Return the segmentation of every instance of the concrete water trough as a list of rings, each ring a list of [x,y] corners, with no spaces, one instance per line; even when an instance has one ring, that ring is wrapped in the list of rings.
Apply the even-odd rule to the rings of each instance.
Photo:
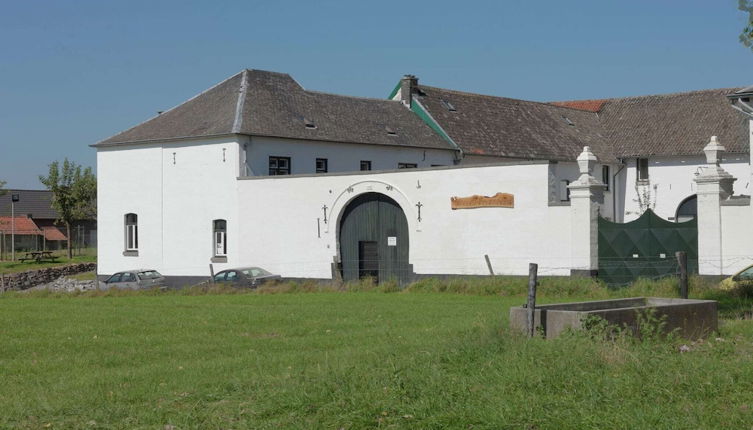
[[[536,306],[534,323],[539,333],[542,329],[546,338],[555,338],[568,329],[581,329],[584,319],[593,316],[602,318],[610,324],[630,329],[636,334],[639,313],[654,309],[656,318],[666,318],[665,332],[677,330],[678,335],[687,338],[701,338],[718,329],[717,302],[712,300],[702,300],[646,297],[555,304]],[[510,324],[513,329],[526,330],[527,322],[527,307],[522,306],[510,308]]]

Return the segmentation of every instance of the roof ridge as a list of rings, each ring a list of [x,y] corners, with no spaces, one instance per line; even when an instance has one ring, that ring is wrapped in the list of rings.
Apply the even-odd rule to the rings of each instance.
[[[582,99],[560,100],[549,101],[548,103],[569,102],[596,101],[601,101],[608,102],[632,99],[638,99],[652,97],[671,97],[675,96],[711,92],[734,91],[738,90],[743,87],[724,87],[720,88],[716,88],[695,90],[656,94],[649,94],[621,97],[612,97],[597,99]]]
[[[484,94],[455,90],[438,87],[434,87],[425,85],[418,85],[419,88],[423,87],[426,88],[435,89],[448,92],[473,96],[477,96],[486,98],[497,99],[501,99],[527,103],[541,105],[551,108],[561,108],[583,112],[588,112],[581,109],[577,109],[565,106],[554,105],[549,102],[543,102],[531,100],[520,99],[502,96],[499,96]],[[594,111],[589,113],[595,113]]]
[[[374,97],[357,96],[340,94],[321,91],[304,89],[304,92],[311,93],[326,95],[356,99],[364,100],[386,102],[391,103],[400,102],[390,99],[386,99]]]
[[[247,93],[247,89],[248,69],[244,69],[242,73],[241,81],[236,107],[235,115],[233,125],[231,131],[234,133],[239,133],[241,129],[243,120],[242,113],[244,108],[245,100]]]
[[[114,137],[132,130],[177,108],[201,96],[218,87],[228,81],[243,73],[246,69],[233,75],[227,78],[205,90],[186,100],[178,104],[147,119],[139,123],[134,126],[110,136],[95,143],[94,145],[104,142]]]

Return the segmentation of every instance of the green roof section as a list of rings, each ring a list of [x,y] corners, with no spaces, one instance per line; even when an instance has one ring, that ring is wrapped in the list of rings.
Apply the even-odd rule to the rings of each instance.
[[[388,97],[389,100],[393,99],[400,89],[401,85],[401,81],[398,81],[398,82]]]
[[[422,107],[415,99],[411,101],[411,110],[439,135],[454,146],[457,147],[455,143],[445,132],[433,119],[423,107]]]

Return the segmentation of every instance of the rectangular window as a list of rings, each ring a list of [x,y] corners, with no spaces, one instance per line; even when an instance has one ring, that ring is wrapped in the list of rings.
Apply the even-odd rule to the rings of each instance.
[[[415,163],[398,163],[398,169],[415,168],[417,168],[417,164]]]
[[[604,165],[603,167],[602,165],[602,181],[606,186],[605,192],[610,190],[610,169],[608,165]]]
[[[136,214],[130,213],[125,216],[125,251],[138,251],[138,219]]]
[[[317,157],[315,166],[316,170],[316,173],[327,173],[328,171],[328,159],[324,158],[318,158]]]
[[[360,170],[363,171],[369,171],[373,168],[372,167],[371,161],[366,160],[362,160],[361,162],[360,160]]]
[[[213,221],[214,239],[214,257],[223,257],[227,256],[227,243],[226,239],[227,229],[226,221],[221,219]]]
[[[560,183],[560,201],[564,202],[569,201],[570,201],[570,190],[568,187],[571,181],[567,180],[561,180]]]
[[[648,158],[639,158],[636,160],[637,176],[637,181],[649,181],[648,162]]]
[[[291,161],[290,157],[269,156],[269,176],[278,175],[291,175]]]

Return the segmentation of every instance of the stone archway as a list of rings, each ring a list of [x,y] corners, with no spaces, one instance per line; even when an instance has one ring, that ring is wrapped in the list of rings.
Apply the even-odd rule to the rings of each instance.
[[[379,282],[394,280],[402,284],[409,281],[412,274],[412,268],[408,261],[409,255],[409,231],[407,219],[402,209],[396,201],[381,193],[370,192],[357,196],[344,208],[339,227],[339,241],[343,280],[352,281],[367,277],[373,277]]]

